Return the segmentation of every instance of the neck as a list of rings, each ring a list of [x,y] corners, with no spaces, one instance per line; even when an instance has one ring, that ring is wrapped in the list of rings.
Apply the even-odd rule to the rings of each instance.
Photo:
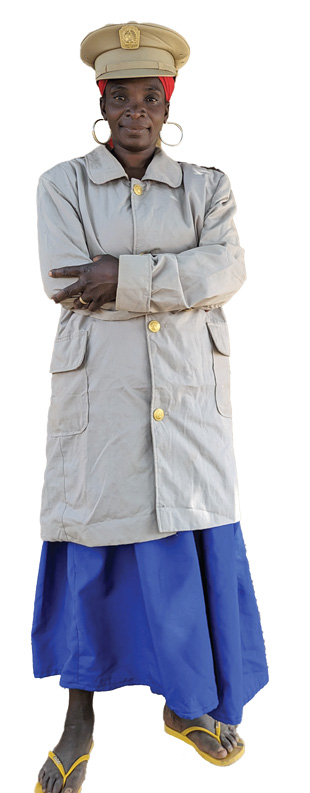
[[[114,144],[114,148],[110,150],[119,161],[123,167],[127,174],[129,179],[133,178],[142,179],[148,166],[152,159],[156,150],[156,146],[152,146],[146,150],[134,152],[123,148],[118,144]]]

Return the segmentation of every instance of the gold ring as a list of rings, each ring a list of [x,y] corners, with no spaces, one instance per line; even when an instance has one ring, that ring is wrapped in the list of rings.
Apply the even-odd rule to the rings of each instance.
[[[79,301],[84,305],[89,305],[89,302],[84,301],[80,295],[79,297]]]

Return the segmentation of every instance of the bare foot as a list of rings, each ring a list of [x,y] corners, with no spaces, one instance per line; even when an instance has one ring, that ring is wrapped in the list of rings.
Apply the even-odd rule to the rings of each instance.
[[[80,699],[72,699],[68,711],[62,736],[53,751],[64,767],[66,773],[71,766],[81,755],[88,754],[91,748],[94,722],[94,716],[90,696],[92,692],[82,692]],[[78,793],[86,774],[87,761],[83,762],[76,767],[69,776],[63,789],[63,778],[60,771],[52,760],[48,758],[39,772],[38,779],[44,793]]]
[[[220,732],[221,747],[217,739],[200,730],[191,732],[188,737],[196,744],[199,749],[210,754],[213,757],[217,759],[224,759],[227,755],[227,753],[233,751],[233,748],[237,746],[237,738],[236,727],[239,725],[230,725],[221,723],[221,734]],[[165,704],[163,714],[165,724],[176,731],[180,732],[189,726],[198,725],[206,728],[215,734],[215,720],[210,716],[206,714],[194,720],[184,719],[180,717]]]

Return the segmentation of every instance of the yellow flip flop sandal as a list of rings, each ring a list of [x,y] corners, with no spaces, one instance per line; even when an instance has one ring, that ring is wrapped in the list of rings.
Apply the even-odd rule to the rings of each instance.
[[[169,734],[189,744],[206,760],[213,764],[220,766],[228,766],[240,759],[246,749],[244,743],[240,737],[236,734],[237,742],[237,747],[234,747],[232,752],[227,752],[227,756],[222,759],[217,759],[208,753],[201,750],[198,747],[194,742],[187,737],[188,733],[197,730],[203,731],[207,733],[217,740],[222,746],[220,739],[221,723],[216,721],[215,726],[216,731],[215,734],[201,726],[194,725],[187,728],[180,732],[176,731],[164,724],[164,730]]]
[[[48,755],[53,761],[59,770],[63,778],[63,785],[62,789],[64,789],[67,779],[73,770],[81,763],[89,760],[90,754],[94,746],[94,742],[92,741],[89,753],[81,756],[75,761],[69,769],[67,773],[65,771],[63,765],[55,753],[51,751],[48,752]],[[34,793],[43,793],[42,785],[38,782],[36,785]],[[82,785],[79,789],[78,793],[81,793]]]

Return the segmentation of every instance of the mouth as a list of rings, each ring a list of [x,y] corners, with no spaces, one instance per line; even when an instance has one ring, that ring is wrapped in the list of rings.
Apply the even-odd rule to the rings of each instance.
[[[136,134],[137,132],[138,134],[145,131],[148,131],[149,128],[147,127],[135,127],[127,125],[119,125],[127,132]]]

